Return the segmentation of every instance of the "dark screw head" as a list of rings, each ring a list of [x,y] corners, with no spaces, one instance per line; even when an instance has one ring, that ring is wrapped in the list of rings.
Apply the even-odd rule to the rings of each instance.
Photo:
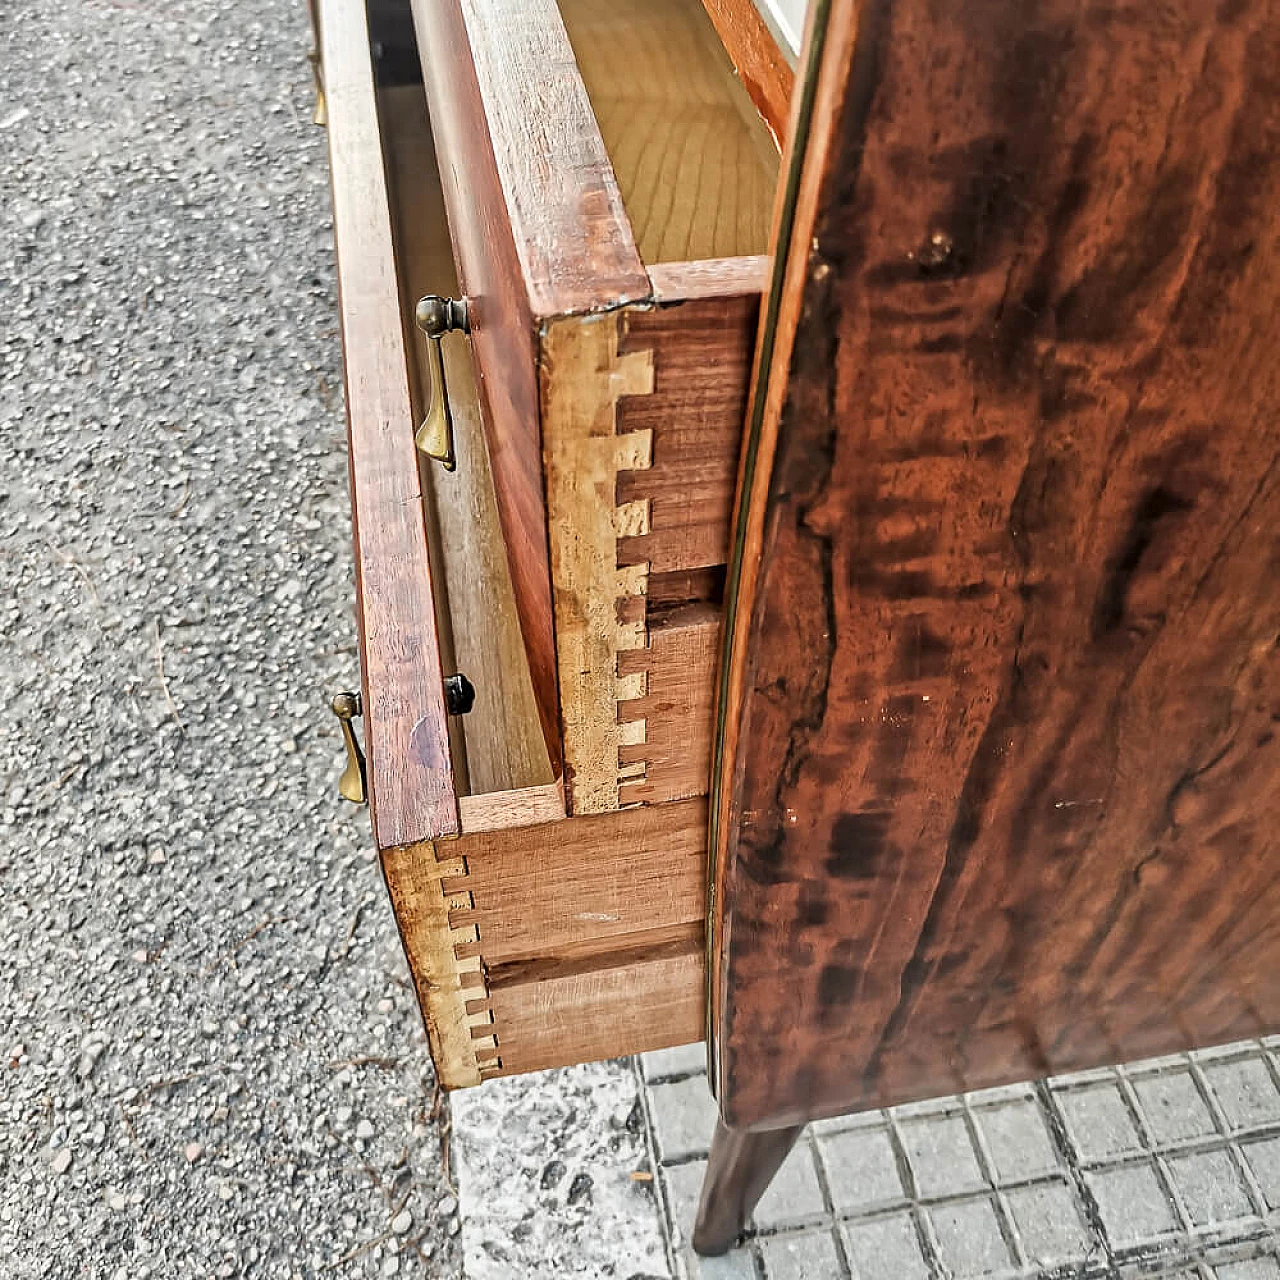
[[[446,678],[444,685],[446,705],[449,715],[460,716],[468,714],[473,709],[475,698],[475,689],[465,675],[459,673]]]

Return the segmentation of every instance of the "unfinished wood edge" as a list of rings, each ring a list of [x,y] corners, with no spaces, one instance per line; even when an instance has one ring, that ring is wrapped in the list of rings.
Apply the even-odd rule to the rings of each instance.
[[[381,865],[421,1009],[438,1080],[446,1090],[474,1086],[500,1071],[501,1065],[496,1028],[483,964],[472,945],[478,940],[475,926],[451,925],[450,913],[469,904],[466,863],[462,857],[440,857],[441,847],[432,840],[381,850]]]
[[[558,778],[551,783],[515,790],[457,797],[463,835],[502,829],[535,825],[564,819],[567,815],[563,778]]]
[[[564,784],[570,814],[606,813],[618,808],[620,783],[634,777],[634,766],[621,766],[620,748],[643,741],[644,723],[619,724],[618,704],[643,694],[634,677],[619,678],[617,653],[645,647],[647,636],[644,610],[625,606],[647,593],[648,562],[619,567],[618,539],[649,532],[649,501],[616,502],[618,473],[652,466],[652,430],[617,434],[619,400],[624,396],[652,394],[654,384],[653,352],[644,349],[618,353],[623,311],[559,318],[542,327],[540,359],[543,450],[565,766]]]
[[[619,654],[619,670],[623,675],[642,675],[646,694],[632,702],[619,703],[619,718],[623,721],[646,718],[650,708],[679,707],[681,715],[675,737],[671,720],[664,718],[650,741],[640,748],[622,748],[623,765],[642,759],[646,763],[634,781],[624,782],[620,789],[620,806],[656,805],[708,794],[710,787],[710,757],[714,691],[723,611],[716,605],[700,602],[682,606],[650,622],[649,643],[645,651]]]
[[[698,1040],[703,1030],[704,958],[700,949],[692,948],[646,960],[630,959],[614,967],[550,977],[529,983],[517,983],[494,992],[496,1013],[510,1029],[509,1049],[497,1074],[508,1075],[654,1051]]]
[[[656,264],[648,268],[651,288],[654,302],[661,305],[673,305],[689,301],[735,297],[750,294],[762,295],[768,289],[772,260],[768,254]]]

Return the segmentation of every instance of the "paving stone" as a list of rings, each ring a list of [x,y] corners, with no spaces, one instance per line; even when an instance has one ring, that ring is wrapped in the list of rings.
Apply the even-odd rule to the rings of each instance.
[[[1280,1138],[1271,1138],[1255,1142],[1243,1143],[1240,1148],[1264,1196],[1268,1209],[1280,1211]]]
[[[1184,1070],[1166,1074],[1138,1077],[1132,1080],[1151,1137],[1158,1143],[1170,1143],[1217,1133],[1213,1118],[1191,1074]]]
[[[640,1060],[644,1079],[648,1082],[705,1073],[706,1061],[706,1050],[703,1041],[692,1044],[659,1050],[641,1055]]]
[[[1056,1095],[1056,1101],[1065,1118],[1070,1137],[1080,1158],[1087,1163],[1100,1162],[1116,1156],[1142,1150],[1142,1143],[1120,1090],[1114,1082],[1065,1091]]]
[[[707,1154],[717,1115],[717,1107],[705,1077],[694,1077],[683,1081],[655,1085],[650,1089],[659,1157],[665,1162]]]
[[[882,1126],[886,1123],[886,1113],[882,1111],[869,1111],[831,1117],[811,1123],[809,1127],[811,1133],[818,1136],[856,1129],[864,1129]]]
[[[1033,1100],[1017,1100],[1004,1105],[979,1111],[975,1114],[989,1150],[997,1179],[1002,1184],[1031,1178],[1055,1170],[1058,1166],[1058,1160],[1039,1108]]]
[[[1193,1224],[1203,1226],[1225,1223],[1254,1214],[1254,1209],[1230,1153],[1221,1149],[1169,1159],[1168,1165],[1174,1185]]]
[[[1218,1265],[1215,1269],[1217,1280],[1280,1280],[1280,1265],[1275,1256],[1262,1256],[1253,1259]]]
[[[437,1199],[427,1242],[451,1239],[450,1230],[459,1229],[466,1280],[579,1280],[609,1276],[666,1276],[668,1269],[664,1224],[656,1186],[630,1176],[650,1164],[646,1136],[625,1127],[641,1086],[631,1062],[617,1060],[487,1082],[482,1088],[457,1091],[450,1100],[455,1131],[451,1148],[457,1165],[457,1192]],[[339,1269],[333,1278],[365,1276],[365,1269]],[[403,1273],[421,1274],[402,1250]],[[318,1277],[320,1268],[298,1265],[297,1272]],[[153,1280],[188,1274],[184,1271],[159,1274]],[[260,1273],[288,1276],[292,1269]]]
[[[690,1241],[706,1164],[705,1160],[698,1160],[690,1163],[663,1169],[662,1174],[665,1183],[668,1209],[673,1235],[677,1243]]]
[[[1000,1229],[998,1218],[991,1200],[985,1197],[933,1207],[929,1212],[943,1265],[954,1279],[991,1275],[1010,1268],[1013,1260]]]
[[[689,1248],[682,1255],[688,1280],[758,1280],[754,1250],[749,1244],[732,1250],[720,1257],[700,1258]]]
[[[905,1212],[843,1225],[841,1229],[847,1255],[857,1280],[929,1280],[930,1270],[923,1255],[915,1224],[910,1214]]]
[[[899,1129],[915,1179],[917,1192],[926,1199],[984,1187],[986,1182],[974,1152],[968,1129],[961,1115],[931,1117],[902,1123]]]
[[[774,1237],[760,1241],[760,1248],[767,1280],[844,1280],[848,1274],[840,1260],[834,1238],[828,1231]]]
[[[1280,1094],[1264,1061],[1259,1056],[1231,1062],[1206,1066],[1203,1071],[1216,1098],[1233,1130],[1243,1130],[1280,1122]]]
[[[1148,1165],[1134,1165],[1085,1175],[1098,1205],[1104,1226],[1113,1244],[1124,1247],[1176,1230],[1178,1224],[1152,1167]]]
[[[849,1215],[886,1206],[901,1200],[904,1194],[888,1130],[879,1128],[848,1131],[818,1138],[818,1150],[825,1169],[833,1204],[837,1213]]]
[[[753,1216],[754,1224],[765,1231],[792,1227],[821,1218],[827,1210],[816,1172],[811,1144],[802,1138],[790,1152],[762,1198]]]
[[[1057,1180],[1013,1189],[1006,1193],[1006,1199],[1019,1233],[1028,1262],[1044,1267],[1053,1266],[1080,1259],[1088,1253],[1093,1242],[1079,1211],[1076,1197],[1072,1189],[1063,1182]]]
[[[995,1086],[987,1089],[970,1092],[965,1096],[972,1108],[985,1108],[1012,1102],[1033,1100],[1035,1096],[1034,1086],[1029,1083],[1018,1083],[1010,1085]]]

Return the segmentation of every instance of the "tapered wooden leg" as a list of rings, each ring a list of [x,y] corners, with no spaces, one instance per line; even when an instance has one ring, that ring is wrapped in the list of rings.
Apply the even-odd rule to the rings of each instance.
[[[725,1253],[742,1233],[748,1218],[803,1129],[804,1125],[763,1131],[732,1130],[717,1119],[693,1234],[693,1247],[699,1255],[713,1256]]]

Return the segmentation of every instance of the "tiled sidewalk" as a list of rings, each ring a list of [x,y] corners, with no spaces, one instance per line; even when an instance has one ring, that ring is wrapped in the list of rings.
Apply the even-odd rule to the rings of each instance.
[[[701,1045],[646,1055],[642,1062],[643,1094],[654,1140],[663,1221],[676,1274],[699,1280],[925,1280],[929,1277],[1171,1275],[1223,1280],[1280,1280],[1280,1040],[1275,1039],[818,1123],[801,1139],[761,1203],[746,1244],[720,1259],[698,1260],[686,1246],[716,1112],[705,1079]]]

